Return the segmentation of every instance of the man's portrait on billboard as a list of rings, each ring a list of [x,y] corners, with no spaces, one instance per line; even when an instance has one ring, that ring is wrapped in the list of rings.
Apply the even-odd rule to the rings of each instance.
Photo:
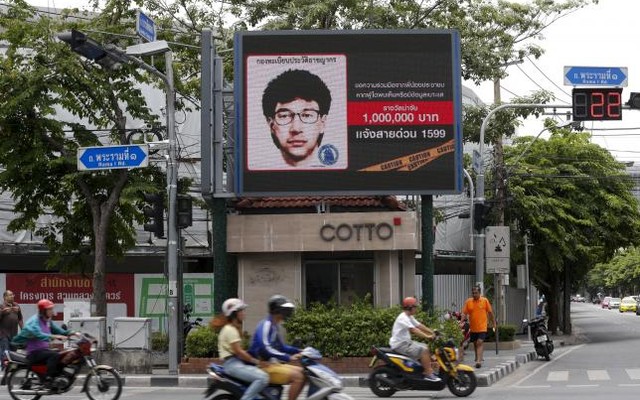
[[[247,62],[247,100],[246,131],[247,165],[249,170],[339,170],[347,168],[346,86],[346,57],[341,55],[289,55],[285,56],[249,56]]]

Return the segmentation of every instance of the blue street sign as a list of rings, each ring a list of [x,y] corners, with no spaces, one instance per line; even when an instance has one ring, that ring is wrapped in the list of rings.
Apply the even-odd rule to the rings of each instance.
[[[149,17],[139,10],[137,10],[136,15],[136,31],[139,36],[149,42],[152,42],[156,40],[156,27],[154,21]]]
[[[595,67],[573,66],[564,66],[564,84],[568,86],[575,86],[579,85],[592,86],[606,86],[627,87],[628,69],[625,67]]]
[[[77,155],[77,166],[78,170],[122,169],[127,169],[141,167],[146,167],[148,164],[148,153],[149,149],[146,143],[141,145],[102,146],[79,148]]]

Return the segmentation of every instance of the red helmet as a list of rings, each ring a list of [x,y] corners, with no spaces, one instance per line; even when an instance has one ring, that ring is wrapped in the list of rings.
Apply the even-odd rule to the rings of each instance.
[[[42,312],[48,309],[50,309],[54,307],[54,303],[51,301],[47,299],[42,299],[38,301],[37,305],[39,312]]]
[[[417,307],[417,302],[416,298],[412,297],[407,297],[403,299],[402,304],[402,308],[405,309],[409,309],[415,307]]]

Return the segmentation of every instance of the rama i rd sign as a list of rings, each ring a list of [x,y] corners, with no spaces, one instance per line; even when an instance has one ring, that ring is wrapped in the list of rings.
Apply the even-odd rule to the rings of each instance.
[[[567,86],[576,86],[580,85],[585,86],[608,86],[627,87],[628,69],[625,67],[596,67],[574,66],[564,66],[564,84]]]
[[[77,155],[77,166],[78,170],[126,169],[144,167],[148,166],[148,155],[149,149],[146,143],[141,145],[102,146],[79,148]]]

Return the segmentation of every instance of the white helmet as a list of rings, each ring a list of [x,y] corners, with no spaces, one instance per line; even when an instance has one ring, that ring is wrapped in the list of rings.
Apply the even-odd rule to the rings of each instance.
[[[246,309],[247,305],[241,299],[235,298],[231,298],[224,301],[222,305],[222,311],[225,316],[228,317],[234,312]]]

